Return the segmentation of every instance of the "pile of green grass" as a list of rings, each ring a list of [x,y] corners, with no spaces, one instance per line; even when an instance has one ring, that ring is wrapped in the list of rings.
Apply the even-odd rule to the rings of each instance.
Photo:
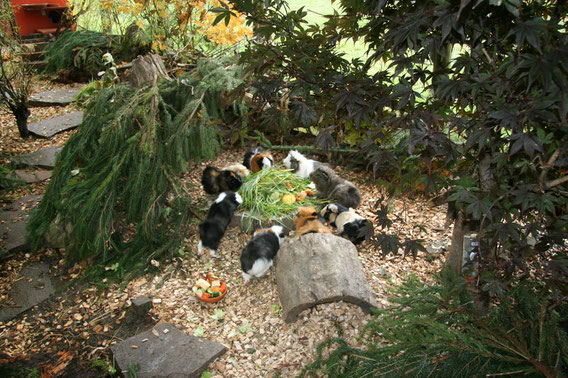
[[[275,167],[262,169],[262,170],[245,178],[241,187],[238,191],[243,200],[240,210],[248,219],[243,220],[245,228],[249,232],[253,227],[254,220],[264,223],[282,223],[282,218],[291,217],[296,213],[298,208],[304,206],[312,206],[316,207],[328,201],[312,196],[308,196],[302,201],[296,201],[290,204],[286,204],[281,200],[284,195],[289,193],[295,196],[304,190],[309,189],[310,180],[301,178],[289,170],[285,170]]]

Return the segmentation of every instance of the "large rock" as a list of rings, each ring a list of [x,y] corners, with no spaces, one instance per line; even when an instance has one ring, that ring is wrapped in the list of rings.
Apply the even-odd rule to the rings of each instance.
[[[48,274],[49,266],[41,262],[36,262],[24,268],[17,279],[12,288],[10,299],[14,304],[9,306],[0,306],[0,321],[3,322],[10,320],[19,314],[40,303],[55,293],[55,286]]]
[[[69,104],[74,101],[75,96],[79,93],[80,89],[78,88],[73,88],[71,89],[63,89],[41,92],[31,96],[28,102],[29,106],[65,106]]]
[[[62,146],[53,146],[47,148],[41,149],[32,153],[16,156],[13,157],[12,160],[16,165],[21,166],[27,166],[44,168],[49,169],[53,169],[55,166],[56,158],[59,153],[62,149]]]
[[[367,313],[378,306],[367,282],[355,247],[350,241],[331,234],[316,234],[312,233],[297,237],[287,238],[280,248],[275,261],[275,270],[279,296],[285,321],[292,322],[296,320],[299,313],[318,304],[340,301],[344,301],[358,305]]]
[[[28,130],[34,134],[42,137],[49,138],[58,133],[67,130],[78,127],[82,123],[83,117],[83,111],[74,111],[76,112],[67,113],[57,117],[32,123],[28,125]]]
[[[204,369],[216,358],[226,352],[226,347],[218,343],[188,335],[167,323],[162,323],[157,325],[152,329],[134,336],[110,347],[119,369],[125,376],[129,368],[135,368],[137,372],[136,376],[140,378],[149,377],[199,377]]]

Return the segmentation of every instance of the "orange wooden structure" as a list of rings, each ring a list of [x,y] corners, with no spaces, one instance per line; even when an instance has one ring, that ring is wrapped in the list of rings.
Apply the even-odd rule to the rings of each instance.
[[[47,34],[48,33],[54,33],[68,8],[67,0],[47,0],[11,0],[12,5],[15,18],[18,28],[20,36],[39,33]]]

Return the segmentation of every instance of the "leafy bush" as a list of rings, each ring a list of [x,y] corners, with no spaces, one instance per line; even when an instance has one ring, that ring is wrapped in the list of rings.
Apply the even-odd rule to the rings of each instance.
[[[568,41],[566,25],[567,3],[554,1],[524,2],[517,0],[493,1],[376,1],[342,0],[342,13],[329,16],[324,25],[306,25],[304,9],[289,11],[284,1],[234,0],[235,8],[244,13],[258,38],[242,54],[242,60],[254,75],[255,96],[264,104],[260,118],[276,130],[310,126],[320,131],[313,143],[325,149],[346,141],[346,137],[360,149],[360,159],[384,182],[390,181],[394,192],[401,188],[421,185],[434,192],[443,193],[456,218],[452,264],[459,270],[462,232],[476,232],[480,246],[482,285],[495,279],[506,281],[529,260],[536,257],[551,260],[550,273],[567,283],[565,231],[568,227],[568,151],[565,147],[568,136],[567,120],[568,98]],[[365,40],[370,57],[365,61],[355,59],[349,62],[334,48],[338,42],[348,38]],[[369,68],[378,66],[378,72],[372,74]]]
[[[529,280],[520,282],[498,306],[492,307],[486,315],[478,314],[473,307],[465,280],[445,271],[435,285],[424,284],[415,278],[410,278],[400,287],[393,289],[393,297],[389,298],[392,305],[379,311],[369,323],[362,336],[368,346],[364,349],[351,348],[343,339],[333,339],[319,344],[317,360],[304,369],[304,375],[311,373],[333,377],[345,377],[380,376],[393,377],[408,376],[415,377],[444,376],[461,377],[503,375],[522,375],[556,377],[565,376],[568,372],[568,338],[566,319],[568,315],[568,308],[555,300],[546,287],[538,282]]]

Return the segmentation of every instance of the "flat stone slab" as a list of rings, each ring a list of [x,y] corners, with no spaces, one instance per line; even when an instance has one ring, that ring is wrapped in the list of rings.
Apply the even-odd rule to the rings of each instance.
[[[15,170],[15,176],[27,183],[33,183],[43,181],[51,177],[52,171],[40,169],[38,170]]]
[[[12,157],[12,161],[19,166],[27,166],[44,168],[49,169],[53,169],[55,166],[56,158],[62,148],[61,146],[54,146],[42,149],[41,149],[32,153]]]
[[[79,111],[67,113],[57,117],[29,124],[27,129],[32,133],[42,137],[49,138],[58,133],[77,127],[82,123],[83,117],[83,112]]]
[[[0,256],[9,253],[25,250],[29,248],[26,242],[26,228],[29,212],[29,210],[38,204],[42,197],[41,195],[31,195],[22,198],[5,207],[0,210]]]
[[[78,88],[74,88],[70,89],[61,89],[49,91],[41,92],[31,96],[28,102],[30,106],[40,107],[55,106],[64,106],[69,104],[75,101],[74,98],[79,92],[81,90]]]
[[[152,377],[200,377],[202,373],[211,362],[226,351],[226,347],[219,343],[189,335],[179,330],[167,323],[161,323],[149,330],[132,337],[110,347],[119,370],[122,374],[126,375],[129,368],[135,368],[139,378]]]
[[[40,303],[55,293],[55,287],[51,279],[48,274],[49,266],[41,262],[35,262],[23,269],[18,278],[17,282],[13,285],[10,296],[12,301],[15,305],[4,306],[0,306],[0,321],[4,322],[9,320],[21,313]]]
[[[365,312],[370,313],[372,308],[377,308],[377,302],[366,280],[364,273],[356,248],[350,241],[331,234],[320,234],[313,233],[295,237],[287,238],[281,246],[275,259],[275,274],[284,320],[289,323],[296,321],[299,313],[318,304],[342,301],[352,303],[361,307]]]

